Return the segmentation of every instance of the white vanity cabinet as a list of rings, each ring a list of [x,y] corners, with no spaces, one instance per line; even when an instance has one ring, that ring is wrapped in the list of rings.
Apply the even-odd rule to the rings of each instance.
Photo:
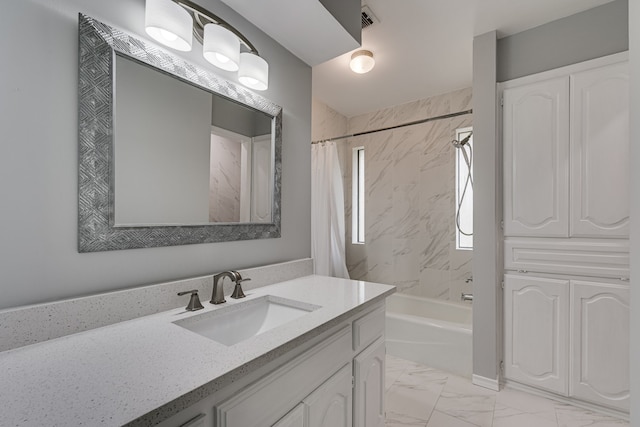
[[[352,427],[352,385],[351,364],[347,364],[310,395],[303,400],[306,414],[304,427]]]
[[[161,427],[176,427],[202,413],[202,427],[350,427],[355,426],[384,427],[384,368],[385,364],[384,321],[384,304],[377,304],[370,309],[338,324],[327,333],[321,341],[295,356],[281,355],[282,363],[258,378],[249,380],[240,377],[237,384],[217,392],[162,423]]]
[[[283,418],[275,424],[274,423],[273,427],[305,427],[305,422],[304,417],[305,411],[304,404],[299,404]]]
[[[385,373],[385,347],[384,336],[380,338],[355,357],[353,369],[354,373],[354,427],[385,427],[385,389],[384,385]]]

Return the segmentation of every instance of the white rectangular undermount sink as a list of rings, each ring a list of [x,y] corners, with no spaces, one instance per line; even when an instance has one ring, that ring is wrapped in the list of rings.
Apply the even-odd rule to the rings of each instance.
[[[270,295],[248,300],[173,322],[179,326],[224,345],[231,346],[301,317],[321,307],[320,306]]]

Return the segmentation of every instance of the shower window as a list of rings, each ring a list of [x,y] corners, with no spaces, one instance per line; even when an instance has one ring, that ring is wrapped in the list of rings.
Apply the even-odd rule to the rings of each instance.
[[[357,147],[353,149],[352,178],[352,239],[353,244],[365,244],[365,189],[364,185],[365,177],[364,171],[365,165],[365,156],[364,147]]]
[[[465,146],[456,149],[456,206],[455,218],[456,224],[456,249],[465,250],[469,250],[473,249],[473,174],[473,158],[472,154],[473,144],[472,127],[462,128],[456,130],[456,141],[461,141],[470,136],[468,142]],[[468,155],[465,160],[465,153]]]

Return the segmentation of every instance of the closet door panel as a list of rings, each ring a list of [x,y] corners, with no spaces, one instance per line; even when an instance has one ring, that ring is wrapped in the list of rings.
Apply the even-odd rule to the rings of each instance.
[[[625,286],[581,281],[572,281],[572,324],[571,343],[572,359],[571,394],[579,398],[625,411],[629,411],[630,379],[629,343],[630,331],[629,288]]]
[[[629,98],[628,65],[624,62],[574,74],[571,78],[572,107],[571,118],[571,235],[579,237],[627,237],[629,232]]]
[[[507,379],[561,394],[566,396],[568,392],[568,334],[569,312],[568,302],[569,292],[569,281],[536,277],[513,275],[505,275],[505,293],[504,297],[505,315],[505,375]]]
[[[569,158],[569,77],[561,77],[517,87],[504,89],[503,96],[504,199],[504,235],[509,236],[567,237],[569,233]]]

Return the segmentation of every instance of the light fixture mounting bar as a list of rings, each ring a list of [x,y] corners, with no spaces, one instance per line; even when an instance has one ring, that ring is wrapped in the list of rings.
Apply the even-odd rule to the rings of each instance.
[[[217,24],[227,29],[237,36],[240,41],[248,48],[250,52],[256,55],[259,55],[257,50],[249,40],[233,26],[221,18],[202,7],[189,0],[172,0],[176,3],[181,6],[192,15],[194,23],[193,32],[196,39],[202,44],[204,37],[204,26],[209,23]]]

